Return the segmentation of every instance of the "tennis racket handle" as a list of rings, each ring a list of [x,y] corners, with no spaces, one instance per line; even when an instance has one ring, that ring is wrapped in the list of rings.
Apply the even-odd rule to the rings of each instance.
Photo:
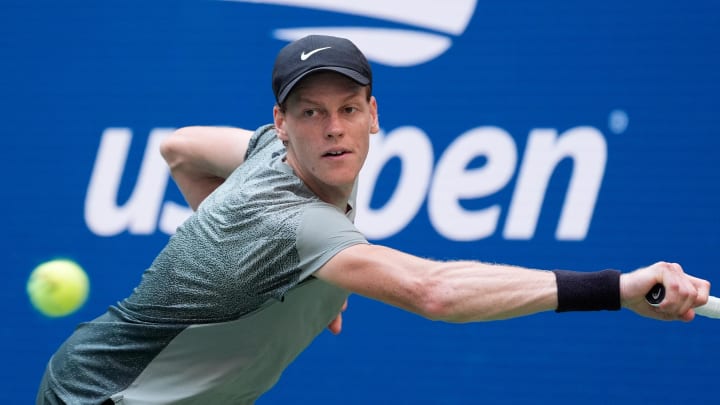
[[[652,289],[647,293],[645,297],[647,301],[650,305],[657,306],[662,302],[665,296],[665,287],[659,283],[654,285]]]
[[[712,296],[710,296],[706,305],[694,308],[696,314],[707,317],[718,319],[720,319],[720,298]],[[646,300],[650,305],[657,306],[662,302],[665,296],[665,287],[661,284],[657,283],[646,295]]]

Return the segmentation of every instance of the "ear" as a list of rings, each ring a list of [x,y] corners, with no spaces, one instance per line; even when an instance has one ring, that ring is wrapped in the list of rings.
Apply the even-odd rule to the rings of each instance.
[[[379,122],[377,102],[375,97],[371,96],[370,102],[371,114],[371,118],[370,133],[375,134],[380,131]]]
[[[287,134],[284,126],[286,121],[285,118],[285,114],[283,113],[278,105],[274,105],[273,111],[274,125],[276,129],[278,139],[286,143],[288,140]]]

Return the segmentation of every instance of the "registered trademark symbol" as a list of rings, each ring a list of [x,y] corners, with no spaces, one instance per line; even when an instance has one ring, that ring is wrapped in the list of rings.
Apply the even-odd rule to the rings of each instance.
[[[618,109],[610,112],[608,120],[608,124],[610,131],[616,134],[620,134],[626,131],[629,122],[629,118],[626,112]]]

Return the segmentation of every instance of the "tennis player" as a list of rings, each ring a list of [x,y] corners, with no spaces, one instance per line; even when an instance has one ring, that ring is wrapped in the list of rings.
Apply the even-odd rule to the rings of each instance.
[[[326,36],[309,36],[288,45],[278,53],[271,82],[277,103],[273,110],[273,123],[251,132],[233,128],[191,127],[180,129],[162,145],[162,151],[184,196],[196,212],[179,229],[145,273],[135,292],[94,320],[80,325],[49,361],[37,398],[37,404],[76,403],[119,403],[250,404],[275,384],[284,369],[328,325],[336,334],[342,328],[339,315],[352,291],[438,321],[463,322],[504,319],[545,311],[618,310],[624,306],[641,315],[663,320],[693,320],[695,307],[707,302],[710,283],[685,274],[678,264],[660,263],[624,274],[611,269],[597,272],[547,271],[469,261],[444,262],[425,259],[368,242],[353,225],[355,184],[368,152],[370,135],[379,131],[377,101],[372,95],[372,73],[366,58],[349,40]],[[644,296],[657,282],[666,285],[667,297],[657,309],[646,303]]]

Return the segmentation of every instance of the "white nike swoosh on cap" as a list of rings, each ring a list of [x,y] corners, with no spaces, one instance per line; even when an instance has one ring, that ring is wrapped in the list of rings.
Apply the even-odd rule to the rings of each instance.
[[[326,47],[320,48],[314,50],[307,53],[306,53],[303,51],[300,56],[300,59],[303,61],[307,60],[309,57],[318,52],[331,48],[330,46]]]

